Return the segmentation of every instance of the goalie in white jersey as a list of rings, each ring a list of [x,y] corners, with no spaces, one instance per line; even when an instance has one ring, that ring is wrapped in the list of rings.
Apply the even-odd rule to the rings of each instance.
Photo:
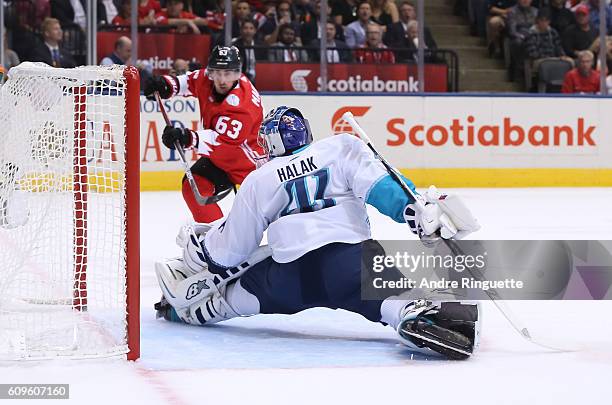
[[[371,239],[366,202],[399,223],[407,222],[413,232],[422,237],[433,237],[436,233],[451,237],[458,232],[465,234],[478,229],[478,224],[458,197],[424,194],[428,203],[422,212],[415,211],[415,205],[361,140],[349,134],[336,135],[313,143],[309,123],[298,110],[282,106],[274,110],[265,118],[260,130],[261,141],[272,160],[247,176],[242,184],[226,220],[211,226],[202,224],[183,228],[177,240],[183,251],[183,260],[167,260],[156,265],[157,276],[164,296],[156,306],[159,317],[199,325],[218,322],[235,317],[266,313],[292,314],[313,307],[340,308],[361,314],[371,321],[385,323],[397,329],[403,342],[413,347],[431,349],[452,358],[465,358],[471,354],[477,341],[478,329],[478,311],[476,306],[457,303],[434,303],[421,299],[416,290],[382,300],[361,300],[361,277],[362,255],[381,247]],[[260,247],[263,235],[267,229],[268,246]],[[442,215],[451,220],[440,221]]]

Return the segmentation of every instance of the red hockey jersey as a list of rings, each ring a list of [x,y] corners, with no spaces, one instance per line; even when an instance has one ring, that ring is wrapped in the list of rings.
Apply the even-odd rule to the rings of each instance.
[[[210,158],[215,165],[226,172],[232,182],[239,184],[250,172],[256,168],[257,161],[263,157],[263,150],[257,143],[257,136],[263,117],[263,109],[260,95],[245,75],[241,75],[237,85],[220,101],[215,100],[213,93],[214,83],[205,73],[203,69],[179,76],[175,79],[166,78],[173,88],[172,95],[194,96],[198,98],[200,111],[202,130],[198,130],[199,138],[198,153]]]

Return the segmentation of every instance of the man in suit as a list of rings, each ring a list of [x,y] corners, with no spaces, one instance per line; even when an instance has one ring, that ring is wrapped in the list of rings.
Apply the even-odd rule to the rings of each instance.
[[[366,1],[359,4],[357,11],[358,19],[355,21],[347,25],[345,29],[345,39],[348,46],[352,48],[356,48],[366,43],[366,28],[372,17],[372,12],[371,5]]]
[[[326,25],[327,53],[327,63],[348,63],[352,61],[352,55],[350,49],[347,44],[343,41],[336,39],[336,25],[329,20]],[[317,49],[320,48],[320,39],[314,39],[309,44],[311,48],[317,48],[310,51],[312,60],[319,62],[320,60],[320,51]]]
[[[296,32],[290,24],[282,24],[278,30],[278,42],[271,44],[274,49],[270,49],[268,56],[270,61],[275,62],[293,62],[304,63],[308,62],[308,54],[301,46],[301,41],[298,36],[296,39]]]
[[[128,63],[131,56],[132,47],[132,43],[131,39],[125,36],[120,36],[117,40],[114,45],[114,49],[113,53],[103,58],[100,63],[103,66],[109,66],[115,64],[120,65],[124,65]]]
[[[254,49],[249,47],[263,47],[267,45],[264,42],[255,38],[257,31],[257,25],[255,21],[251,19],[243,20],[240,30],[240,36],[233,39],[232,44],[238,48],[241,60],[242,60],[242,71],[253,84],[255,83],[256,71],[256,60],[266,60],[267,53],[265,49],[259,48]]]
[[[86,10],[86,2],[78,0],[77,1],[65,0],[51,0],[51,15],[58,20],[63,29],[70,28],[79,27],[85,31],[87,23]]]
[[[310,18],[301,25],[300,34],[303,45],[311,44],[316,39],[321,39],[321,33],[319,28],[319,24],[321,12],[321,0],[315,0],[313,14],[309,16]],[[342,26],[335,24],[336,38],[344,42],[344,34]],[[328,9],[327,15],[329,16],[331,12],[329,6],[327,6],[327,1],[324,3]],[[334,21],[330,19],[330,21]]]
[[[76,66],[75,61],[71,54],[60,46],[63,36],[63,32],[59,20],[52,18],[45,18],[41,25],[41,30],[43,39],[43,43],[39,43],[33,49],[29,58],[30,61],[47,63],[48,65],[56,67],[71,68]]]
[[[391,47],[411,47],[412,45],[408,33],[408,25],[411,20],[416,20],[416,11],[414,6],[410,1],[405,1],[400,5],[399,12],[400,21],[390,24],[384,37],[384,43]],[[428,44],[433,45],[433,49],[437,47],[435,41],[431,32],[426,25],[424,29],[425,37],[425,43]]]

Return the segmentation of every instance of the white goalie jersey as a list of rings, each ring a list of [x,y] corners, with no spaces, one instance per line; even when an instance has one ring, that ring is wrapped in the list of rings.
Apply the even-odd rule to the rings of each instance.
[[[377,207],[380,211],[398,221],[403,222],[402,212],[409,201],[398,185],[390,178],[384,167],[362,141],[350,134],[340,134],[315,142],[288,156],[276,157],[249,175],[239,189],[231,211],[226,220],[217,224],[205,235],[205,253],[213,263],[222,267],[232,267],[244,261],[260,244],[264,231],[268,230],[268,241],[274,260],[280,263],[290,262],[313,250],[333,242],[357,243],[370,238],[370,228],[365,203],[369,203]]]

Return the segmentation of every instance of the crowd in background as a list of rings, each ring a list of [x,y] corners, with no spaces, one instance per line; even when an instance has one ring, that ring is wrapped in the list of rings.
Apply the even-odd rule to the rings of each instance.
[[[418,47],[418,28],[415,1],[395,0],[266,0],[233,0],[232,43],[240,49],[244,73],[254,81],[256,61],[295,62],[320,62],[320,42],[324,40],[328,48],[326,55],[327,63],[371,63],[384,64],[414,62]],[[474,34],[486,37],[490,56],[507,59],[509,79],[524,78],[528,84],[539,72],[542,64],[549,66],[552,59],[564,63],[579,92],[598,92],[599,85],[595,78],[600,67],[595,64],[599,50],[598,28],[599,22],[599,0],[454,0],[455,13],[464,13],[469,19]],[[5,38],[5,69],[25,60],[45,62],[53,66],[70,67],[85,63],[83,54],[75,50],[84,48],[86,21],[86,2],[82,0],[9,0],[5,6],[5,23],[10,39]],[[141,31],[201,34],[208,34],[212,37],[211,45],[221,44],[224,38],[225,0],[139,0],[137,20]],[[127,63],[131,53],[131,42],[128,37],[131,18],[131,0],[97,0],[98,30],[125,31],[126,35],[118,40],[113,54],[103,56],[102,64]],[[426,62],[435,62],[436,41],[428,27],[424,27],[424,47],[427,51]],[[327,7],[328,20],[323,33],[318,23],[322,5]],[[177,60],[175,71],[199,67],[198,63]],[[608,31],[612,34],[612,6],[606,4],[606,22]],[[607,37],[608,61],[612,60],[612,37]],[[569,88],[567,82],[563,87],[564,91]]]
[[[568,70],[561,88],[563,92],[595,93],[600,92],[599,69],[603,68],[607,73],[612,64],[612,7],[608,0],[604,0],[606,34],[607,64],[602,67],[598,62],[599,44],[600,0],[461,0],[456,3],[457,11],[465,14],[469,17],[473,33],[487,39],[489,53],[491,57],[506,58],[510,80],[524,79],[528,90],[542,71],[542,64]],[[612,78],[607,81],[612,86]]]

